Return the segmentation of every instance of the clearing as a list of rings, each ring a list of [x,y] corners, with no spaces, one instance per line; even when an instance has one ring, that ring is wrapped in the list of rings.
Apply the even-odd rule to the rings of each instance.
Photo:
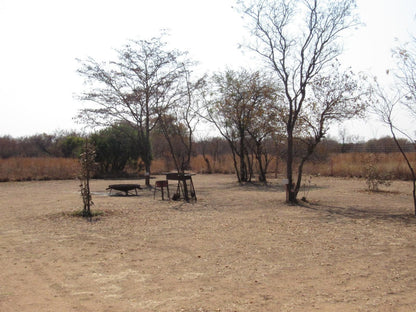
[[[300,206],[285,205],[283,187],[273,180],[270,186],[238,185],[233,175],[195,175],[194,180],[198,201],[194,203],[162,201],[160,195],[153,200],[153,191],[141,190],[138,196],[108,196],[105,190],[109,184],[138,182],[92,180],[94,209],[105,213],[90,222],[70,215],[74,211],[80,209],[82,204],[77,181],[10,182],[0,184],[0,311],[291,311],[415,311],[416,303],[416,219],[413,215],[410,183],[394,182],[387,192],[369,193],[365,191],[365,180],[314,177],[307,197],[311,203]]]

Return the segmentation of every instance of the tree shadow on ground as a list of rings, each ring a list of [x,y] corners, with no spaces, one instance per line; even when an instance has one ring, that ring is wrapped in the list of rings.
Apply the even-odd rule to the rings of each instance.
[[[270,183],[254,182],[230,182],[228,183],[224,183],[220,185],[213,185],[209,187],[205,187],[201,190],[205,191],[212,190],[240,190],[258,192],[285,192],[285,185],[280,183],[268,182]],[[313,190],[326,189],[329,187],[327,186],[311,185],[306,187],[308,192]],[[299,192],[299,194],[304,191],[304,187],[302,186]]]
[[[325,218],[333,220],[335,218],[346,218],[352,220],[365,220],[382,221],[403,223],[407,225],[416,225],[416,216],[413,214],[404,212],[400,213],[396,212],[392,212],[385,209],[376,209],[360,208],[352,206],[344,206],[346,207],[325,204],[319,203],[300,203],[299,206],[303,208],[313,210],[320,213],[324,215],[324,219]]]

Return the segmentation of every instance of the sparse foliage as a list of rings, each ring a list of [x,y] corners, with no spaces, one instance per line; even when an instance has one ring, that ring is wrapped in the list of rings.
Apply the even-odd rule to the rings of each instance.
[[[82,62],[82,66],[78,71],[90,85],[90,89],[81,94],[81,99],[96,104],[82,110],[78,117],[80,121],[91,125],[108,126],[116,122],[129,122],[137,131],[140,145],[141,157],[145,165],[146,175],[146,185],[150,186],[150,170],[152,158],[152,151],[150,139],[150,135],[161,115],[167,112],[176,102],[178,98],[178,86],[184,71],[184,53],[176,50],[169,50],[162,36],[146,40],[131,41],[118,51],[118,60],[102,63],[90,58]]]
[[[239,182],[246,182],[250,181],[253,173],[253,160],[249,152],[249,143],[250,137],[254,142],[253,150],[256,156],[259,166],[263,172],[262,178],[265,182],[265,169],[264,165],[261,161],[265,151],[262,144],[265,138],[278,130],[274,127],[276,120],[276,90],[270,80],[266,77],[258,72],[252,73],[246,70],[236,71],[228,70],[224,73],[217,73],[212,79],[212,85],[205,109],[206,115],[206,119],[213,123],[220,133],[228,141],[233,157],[235,170]]]
[[[403,95],[403,103],[407,108],[410,113],[416,118],[416,37],[414,37],[413,41],[404,46],[399,47],[394,50],[397,61],[398,66],[398,70],[396,74],[396,78],[400,85],[402,90],[404,90]]]
[[[92,216],[91,211],[91,207],[93,204],[90,188],[90,180],[92,176],[95,169],[95,157],[96,155],[93,146],[89,143],[88,139],[85,139],[84,151],[81,153],[80,158],[81,170],[79,178],[80,182],[80,187],[81,195],[83,202],[83,210],[82,215],[89,218]]]
[[[305,100],[303,109],[299,116],[299,123],[298,127],[305,149],[298,167],[298,176],[294,191],[296,193],[300,190],[304,163],[313,155],[317,146],[326,135],[331,125],[336,122],[341,122],[348,119],[354,118],[363,117],[368,105],[368,96],[370,92],[366,86],[364,78],[356,78],[353,72],[338,73],[337,68],[332,65],[330,74],[326,76],[317,75],[312,82],[310,96]]]
[[[256,52],[266,63],[273,72],[283,88],[285,99],[281,119],[285,125],[287,143],[286,174],[290,185],[294,185],[294,139],[308,111],[314,111],[313,102],[310,96],[311,91],[310,87],[321,79],[321,83],[326,83],[325,76],[330,76],[327,70],[329,65],[333,63],[342,51],[338,41],[344,31],[357,25],[357,21],[354,15],[355,1],[351,0],[326,1],[322,0],[288,1],[268,1],[262,0],[248,1],[239,1],[241,11],[247,19],[247,23],[252,35],[252,41],[248,41],[248,48]],[[296,202],[301,180],[301,172],[295,187],[289,190],[288,202]],[[326,110],[327,117],[336,115],[338,110],[330,111]],[[318,138],[320,130],[324,127],[318,127]],[[312,150],[308,146],[308,155]]]
[[[186,67],[179,86],[179,97],[175,105],[175,108],[160,116],[158,129],[162,132],[168,144],[170,152],[176,168],[178,172],[184,172],[191,169],[191,157],[194,151],[194,133],[200,120],[199,114],[199,110],[201,98],[206,82],[205,76],[193,81],[191,77],[191,71]]]
[[[391,178],[389,174],[382,171],[378,168],[377,164],[379,161],[379,157],[375,154],[369,154],[364,160],[363,164],[364,174],[366,181],[368,191],[375,192],[379,191],[379,186],[387,186],[387,187],[391,185]]]
[[[411,132],[403,129],[395,118],[396,113],[404,108],[414,121],[416,117],[416,38],[406,47],[400,47],[395,50],[397,59],[398,69],[395,76],[396,82],[394,88],[387,91],[375,80],[375,86],[374,90],[378,100],[373,106],[374,111],[380,118],[382,122],[386,124],[390,131],[391,135],[406,163],[412,178],[413,192],[412,190],[414,211],[416,216],[416,174],[414,165],[410,160],[409,156],[403,143],[399,136],[405,137],[416,146],[416,141]]]

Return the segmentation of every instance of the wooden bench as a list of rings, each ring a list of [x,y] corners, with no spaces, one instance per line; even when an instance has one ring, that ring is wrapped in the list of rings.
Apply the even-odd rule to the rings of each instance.
[[[129,192],[134,190],[136,195],[138,195],[137,189],[138,190],[142,189],[140,185],[138,184],[112,184],[106,189],[109,190],[110,190],[110,196],[113,189],[114,190],[125,192],[126,197],[128,194],[129,196]]]

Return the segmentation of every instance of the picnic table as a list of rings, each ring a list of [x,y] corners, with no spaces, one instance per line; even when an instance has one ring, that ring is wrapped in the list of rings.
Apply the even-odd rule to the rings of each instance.
[[[134,190],[136,195],[138,195],[137,189],[142,189],[140,185],[138,184],[112,184],[106,189],[109,190],[110,190],[110,196],[113,189],[114,190],[125,192],[126,197],[128,194],[129,196],[129,192]]]
[[[181,198],[183,198],[187,201],[191,200],[189,199],[197,200],[196,194],[193,183],[192,178],[195,174],[187,173],[167,173],[166,176],[166,180],[170,181],[168,180],[178,181],[177,189],[176,192],[172,198],[172,199],[177,200]]]

